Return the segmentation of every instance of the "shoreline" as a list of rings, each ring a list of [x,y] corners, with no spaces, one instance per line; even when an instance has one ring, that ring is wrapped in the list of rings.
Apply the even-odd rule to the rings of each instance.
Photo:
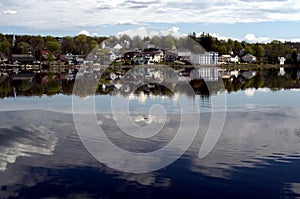
[[[257,69],[261,69],[282,68],[280,67],[289,68],[300,68],[300,64],[288,64],[284,65],[274,64],[234,64],[212,65],[190,65],[160,64],[157,64],[153,65],[133,65],[111,66],[105,66],[105,68],[109,68],[118,70],[126,69],[130,70],[136,67],[147,67],[151,68],[162,67],[168,67],[176,69],[202,68],[217,68],[225,70],[236,69],[244,70]],[[39,70],[46,71],[57,70],[62,71],[72,69],[70,70],[79,69],[83,67],[86,68],[86,66],[80,65],[68,65],[64,66],[60,65],[52,65],[47,69],[43,69],[43,67],[35,65],[0,65],[0,69],[3,70],[21,69],[22,70],[32,70],[36,71]],[[98,67],[100,66],[96,67],[91,66],[91,68],[100,68]]]
[[[218,68],[227,69],[257,69],[261,69],[282,68],[280,67],[289,68],[295,68],[299,67],[300,69],[300,64],[297,65],[293,64],[280,65],[278,64],[246,64],[229,64],[225,65],[219,65]]]

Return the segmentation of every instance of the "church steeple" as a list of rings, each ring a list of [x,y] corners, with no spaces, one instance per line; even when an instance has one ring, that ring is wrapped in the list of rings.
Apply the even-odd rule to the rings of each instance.
[[[14,32],[13,34],[12,45],[15,46],[16,40]]]

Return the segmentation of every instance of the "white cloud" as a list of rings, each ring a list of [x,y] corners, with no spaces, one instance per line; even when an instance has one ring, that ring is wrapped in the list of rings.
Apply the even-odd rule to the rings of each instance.
[[[290,39],[286,38],[278,38],[262,37],[256,37],[256,35],[252,33],[250,33],[246,35],[242,40],[245,40],[246,42],[253,43],[269,43],[274,40],[282,41],[283,42],[287,41],[296,42],[300,42],[300,38],[295,38],[291,39],[290,37]]]
[[[133,37],[138,35],[139,36],[143,38],[145,37],[162,36],[166,36],[170,35],[178,38],[187,36],[187,34],[180,31],[180,28],[176,27],[172,27],[168,29],[156,29],[152,28],[140,27],[141,28],[131,29],[117,33],[118,36],[124,35],[124,34],[128,35],[133,38]],[[240,41],[245,41],[251,43],[269,43],[274,40],[282,41],[283,42],[287,41],[296,42],[300,42],[300,38],[290,39],[275,38],[265,37],[257,37],[255,34],[251,33],[247,34],[242,38],[238,38],[227,36],[222,35],[217,33],[208,33],[213,37],[220,39],[218,40],[223,40],[227,41],[229,39]],[[198,37],[204,32],[199,32],[201,33],[196,33],[197,38]]]
[[[77,34],[79,35],[83,35],[90,36],[90,33],[88,31],[84,30],[81,31]]]
[[[250,89],[245,90],[245,95],[248,97],[253,97],[255,93],[255,89],[252,88]]]
[[[138,35],[139,36],[143,38],[145,37],[162,36],[166,36],[170,35],[174,37],[180,37],[185,36],[178,31],[181,30],[177,27],[173,27],[169,29],[149,29],[144,27],[140,27],[140,28],[128,30],[127,31],[119,32],[118,35],[123,35],[125,34],[133,38],[133,37]]]
[[[240,39],[232,37],[225,36],[215,33],[210,33],[211,36],[220,39],[218,40],[223,40],[227,41],[229,39],[236,40],[240,41]],[[199,33],[199,34],[196,35],[199,36],[203,33]]]
[[[4,9],[3,14],[11,15],[14,15],[18,13],[16,10],[5,10]]]
[[[131,20],[120,20],[120,21],[115,24],[118,25],[137,25],[140,24],[136,22]]]
[[[250,33],[251,34],[247,34],[244,39],[246,41],[250,43],[267,43],[272,41],[272,39],[268,37],[256,37],[254,34]]]
[[[172,0],[165,1],[161,0],[149,0],[145,1],[139,0],[88,0],[84,1],[80,0],[32,0],[30,1],[18,0],[12,1],[1,1],[0,7],[4,8],[3,14],[0,20],[0,25],[15,26],[24,26],[28,28],[36,28],[41,29],[43,28],[54,29],[78,26],[94,26],[108,24],[124,23],[124,19],[126,19],[125,23],[129,23],[133,22],[139,24],[155,22],[181,23],[185,22],[192,23],[196,22],[207,23],[227,23],[250,22],[277,21],[299,21],[300,17],[300,1],[296,0],[275,0],[271,1],[267,0],[255,1],[229,0],[228,1],[220,0],[210,1],[212,0],[188,0],[186,1]],[[19,20],[9,20],[8,14],[16,14],[16,10],[21,10]]]

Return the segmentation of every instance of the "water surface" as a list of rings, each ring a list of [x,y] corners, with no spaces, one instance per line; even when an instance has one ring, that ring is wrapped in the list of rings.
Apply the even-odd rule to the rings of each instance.
[[[192,144],[180,159],[160,170],[144,174],[132,174],[112,169],[96,160],[86,149],[80,139],[75,127],[72,112],[72,97],[78,97],[61,93],[53,95],[6,97],[1,99],[0,124],[0,197],[7,198],[189,198],[298,198],[300,193],[300,124],[299,91],[297,87],[297,77],[291,85],[277,88],[267,83],[258,88],[252,87],[248,81],[256,82],[253,79],[244,80],[243,87],[238,88],[240,82],[230,83],[237,89],[231,89],[225,84],[225,90],[220,90],[208,96],[199,94],[192,96],[182,92],[178,92],[171,96],[165,95],[136,94],[129,96],[125,96],[120,93],[108,95],[96,94],[95,99],[97,119],[109,138],[118,146],[129,151],[144,152],[155,150],[164,146],[175,136],[181,116],[180,102],[188,106],[183,113],[192,116],[197,105],[199,109],[200,119],[197,135]],[[112,99],[120,102],[129,101],[129,109],[134,119],[144,116],[154,104],[160,104],[164,106],[168,120],[160,133],[150,139],[141,140],[128,138],[118,127],[113,118],[111,103]],[[210,123],[212,112],[217,112],[227,108],[225,124],[218,142],[210,153],[204,158],[200,159],[198,154]],[[146,125],[145,120],[136,120],[139,125]],[[160,117],[153,117],[153,122],[160,122]],[[105,155],[110,156],[111,151],[102,151]],[[226,95],[226,105],[222,102]],[[272,82],[267,77],[265,81]],[[285,79],[292,79],[286,75]]]

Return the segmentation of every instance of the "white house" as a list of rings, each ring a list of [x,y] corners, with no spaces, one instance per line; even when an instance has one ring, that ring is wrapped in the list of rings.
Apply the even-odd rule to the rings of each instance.
[[[284,65],[286,60],[284,57],[278,57],[279,61],[280,61],[280,65]]]
[[[230,61],[230,62],[234,63],[238,63],[239,62],[239,58],[236,54],[236,56],[231,56]]]
[[[218,58],[218,62],[221,64],[226,63],[237,63],[239,62],[239,58],[236,54],[236,56],[230,55],[223,55]]]
[[[158,52],[154,52],[153,55],[152,61],[156,63],[159,63],[163,61],[164,59],[164,55],[163,51],[156,51]]]
[[[117,44],[112,48],[115,50],[119,50],[123,48],[123,46],[122,45],[118,43],[119,44]]]
[[[191,64],[198,65],[217,65],[218,61],[218,53],[216,52],[207,52],[203,54],[194,54],[190,56],[190,60]]]
[[[243,61],[248,63],[252,63],[257,61],[256,57],[250,54],[248,54],[242,57],[242,59]]]
[[[231,58],[231,56],[229,55],[221,55],[223,56],[219,56],[218,61],[221,65],[222,64],[229,63]]]

